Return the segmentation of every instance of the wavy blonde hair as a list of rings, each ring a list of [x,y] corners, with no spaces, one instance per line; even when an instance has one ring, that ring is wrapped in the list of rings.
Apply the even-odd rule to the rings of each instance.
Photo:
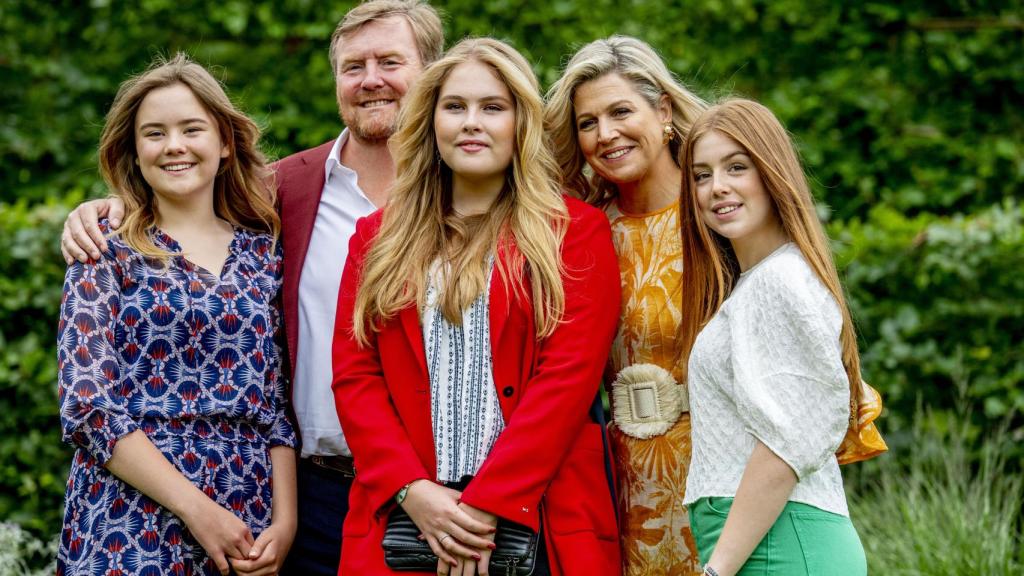
[[[730,99],[710,108],[696,120],[688,137],[683,156],[684,175],[680,205],[683,257],[686,267],[682,287],[684,316],[680,330],[683,355],[682,367],[685,372],[692,347],[699,332],[711,319],[732,291],[739,276],[739,266],[729,240],[713,231],[701,217],[693,174],[694,145],[706,134],[716,131],[732,139],[744,149],[756,166],[786,235],[796,244],[816,275],[832,295],[839,307],[843,321],[840,337],[843,364],[849,380],[852,406],[860,401],[861,387],[860,361],[855,330],[844,296],[827,237],[817,215],[806,177],[793,144],[786,130],[770,110],[757,102],[743,99]]]
[[[459,41],[443,58],[426,68],[406,97],[391,144],[398,175],[383,214],[381,228],[365,258],[353,314],[353,335],[366,345],[368,329],[374,330],[413,302],[422,310],[429,272],[434,261],[441,260],[442,281],[438,304],[445,319],[460,324],[462,313],[487,286],[490,255],[494,255],[499,277],[515,296],[531,299],[539,338],[550,335],[561,318],[565,304],[560,247],[569,218],[560,187],[559,172],[548,145],[543,127],[543,108],[538,82],[525,58],[507,44],[491,38],[472,38]],[[485,215],[466,218],[455,214],[451,207],[452,172],[439,156],[434,125],[435,110],[441,87],[456,65],[476,61],[489,67],[511,92],[515,110],[515,143],[512,161],[507,170],[504,188]],[[529,274],[529,294],[523,279]]]
[[[179,84],[188,87],[216,123],[221,139],[230,152],[221,162],[214,184],[214,207],[216,215],[234,225],[279,236],[280,220],[275,209],[275,192],[265,158],[258,146],[260,131],[256,124],[233,105],[221,85],[206,69],[190,60],[185,54],[179,53],[169,60],[159,58],[144,72],[123,82],[107,115],[98,150],[100,173],[114,196],[122,200],[125,207],[125,218],[117,231],[132,248],[144,255],[165,262],[172,255],[155,245],[149,232],[156,223],[157,212],[154,194],[136,162],[135,120],[142,101],[153,90]]]
[[[585,172],[586,162],[578,141],[574,100],[577,90],[586,83],[610,74],[617,74],[631,83],[644,100],[656,110],[663,95],[667,95],[671,106],[674,134],[669,143],[672,158],[678,164],[684,136],[695,119],[708,105],[676,79],[652,47],[637,38],[626,36],[614,35],[604,39],[596,40],[580,48],[569,60],[562,75],[548,91],[545,112],[545,126],[551,137],[555,156],[564,177],[566,190],[589,203],[601,207],[613,201],[619,192],[615,184],[594,173],[588,178]]]

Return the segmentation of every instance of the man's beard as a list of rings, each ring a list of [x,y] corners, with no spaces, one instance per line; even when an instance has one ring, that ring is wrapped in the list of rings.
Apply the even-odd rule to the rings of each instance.
[[[390,90],[380,92],[364,95],[359,102],[345,107],[339,106],[339,112],[342,120],[354,137],[363,141],[378,141],[387,140],[396,131],[398,111],[398,104],[393,112],[376,114],[369,111],[360,110],[360,103],[377,98],[385,98],[394,100],[397,104],[399,100],[396,94]]]

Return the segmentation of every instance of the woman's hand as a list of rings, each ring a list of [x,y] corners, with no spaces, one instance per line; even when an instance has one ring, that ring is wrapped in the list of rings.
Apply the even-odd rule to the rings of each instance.
[[[479,558],[472,560],[463,561],[461,576],[489,576],[489,565],[491,553],[494,549],[494,540],[498,519],[495,515],[460,502],[459,507],[469,516],[479,522],[490,526],[491,530],[482,537],[488,541],[486,547],[479,550]]]
[[[230,569],[230,562],[247,558],[255,542],[247,525],[231,512],[199,492],[202,496],[193,500],[180,515],[186,525],[198,542],[214,562],[219,572],[226,576]]]
[[[282,523],[272,523],[256,540],[249,553],[247,558],[243,560],[231,560],[231,566],[239,576],[272,576],[278,574],[294,539],[296,528],[295,523],[287,526]]]
[[[449,566],[461,568],[462,560],[480,560],[482,550],[489,550],[493,537],[494,525],[483,522],[472,516],[459,505],[460,492],[422,479],[412,483],[401,506],[420,530],[431,549],[439,557],[438,574],[449,574]]]

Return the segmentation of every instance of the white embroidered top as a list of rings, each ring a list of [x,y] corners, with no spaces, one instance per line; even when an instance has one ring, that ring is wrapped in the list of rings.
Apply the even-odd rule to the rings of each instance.
[[[489,292],[491,277],[483,293],[464,311],[461,325],[454,325],[447,320],[437,306],[438,293],[437,284],[439,275],[436,266],[432,271],[421,321],[431,390],[431,409],[438,482],[454,482],[477,473],[504,427],[504,422],[493,378],[489,314]]]
[[[843,319],[835,301],[794,244],[787,243],[743,274],[735,289],[695,341],[688,365],[693,449],[685,496],[686,505],[704,497],[734,497],[757,438],[793,469],[799,480],[789,499],[845,516],[849,514],[835,452],[844,437],[849,413],[849,382],[841,360],[840,333]]]

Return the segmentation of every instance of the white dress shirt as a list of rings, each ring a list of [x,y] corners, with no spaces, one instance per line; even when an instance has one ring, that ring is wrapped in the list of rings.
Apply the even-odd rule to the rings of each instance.
[[[355,230],[356,221],[374,212],[377,208],[360,190],[356,172],[340,163],[340,153],[348,138],[348,129],[344,130],[336,141],[325,163],[325,182],[312,233],[300,277],[298,295],[298,342],[293,390],[293,405],[302,440],[301,456],[322,455],[351,455],[337,416],[332,388],[332,344],[339,286],[349,247],[349,241]]]
[[[757,438],[793,469],[799,480],[788,499],[848,517],[849,513],[835,452],[845,435],[849,413],[850,386],[841,359],[840,333],[843,321],[837,304],[795,245],[789,242],[743,274],[733,292],[695,340],[689,362],[688,376],[692,424],[692,454],[684,501],[687,505],[703,497],[734,497]]]

